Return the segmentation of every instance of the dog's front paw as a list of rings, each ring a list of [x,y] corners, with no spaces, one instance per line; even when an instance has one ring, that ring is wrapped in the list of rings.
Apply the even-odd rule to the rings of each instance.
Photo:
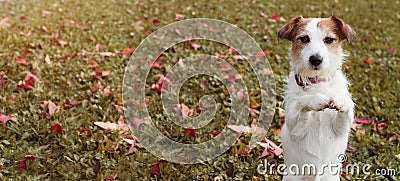
[[[340,113],[344,113],[349,112],[350,108],[350,106],[348,106],[342,105],[337,103],[337,101],[335,101],[331,99],[330,101],[329,99],[328,106],[327,108],[335,110],[339,112]]]
[[[322,94],[318,93],[314,95],[309,95],[306,100],[305,98],[302,105],[302,110],[305,111],[321,111],[327,108],[329,108],[329,104],[330,98]]]

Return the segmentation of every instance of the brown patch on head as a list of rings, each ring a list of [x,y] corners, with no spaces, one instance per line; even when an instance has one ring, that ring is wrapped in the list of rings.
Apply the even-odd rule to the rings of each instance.
[[[331,18],[327,18],[320,21],[317,25],[317,27],[321,29],[326,31],[330,31],[336,35],[339,41],[346,40],[349,42],[353,40],[356,35],[356,33],[349,25],[344,23],[344,21],[339,18],[335,17],[337,16],[332,16]]]
[[[281,28],[278,33],[278,35],[280,39],[286,39],[292,41],[295,39],[296,35],[297,35],[302,31],[304,31],[304,29],[306,26],[311,20],[312,19],[306,19],[301,16],[299,16],[294,18],[289,22],[289,23],[281,27]]]

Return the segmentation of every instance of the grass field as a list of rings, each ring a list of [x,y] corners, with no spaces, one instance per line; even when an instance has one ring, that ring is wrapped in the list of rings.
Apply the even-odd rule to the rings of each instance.
[[[288,51],[289,41],[277,41],[277,30],[295,15],[307,17],[328,17],[333,14],[342,18],[356,30],[358,37],[350,44],[345,44],[344,48],[349,54],[344,70],[351,83],[350,89],[356,104],[356,116],[360,123],[351,131],[346,164],[371,164],[370,174],[342,174],[342,180],[399,180],[400,166],[400,121],[400,38],[399,31],[400,25],[399,0],[363,1],[352,2],[339,0],[330,2],[322,1],[217,1],[130,1],[104,0],[94,1],[50,0],[16,1],[0,0],[0,120],[3,124],[0,128],[0,179],[5,180],[198,180],[212,180],[220,178],[227,180],[278,180],[282,177],[277,174],[265,175],[258,173],[257,166],[265,161],[260,157],[264,149],[259,146],[243,155],[251,135],[247,134],[222,155],[210,161],[193,165],[176,164],[157,158],[137,143],[134,148],[125,140],[132,141],[123,119],[122,85],[125,68],[132,52],[146,36],[164,26],[182,19],[199,18],[210,18],[222,20],[238,26],[252,36],[264,51],[273,70],[276,83],[277,105],[275,117],[266,137],[280,146],[279,129],[284,118],[282,91],[289,71]],[[178,60],[195,54],[227,55],[228,47],[218,43],[201,40],[181,43],[165,51],[159,62],[161,67],[152,67],[146,87],[150,115],[154,124],[170,139],[184,143],[199,143],[213,137],[213,131],[219,131],[225,128],[229,111],[225,87],[216,79],[203,76],[192,78],[183,85],[179,99],[191,109],[197,109],[200,95],[212,94],[221,105],[214,120],[206,128],[187,132],[168,121],[160,103],[160,93],[151,89],[151,85],[157,82],[157,74],[164,74]],[[256,79],[250,74],[244,82],[255,95],[251,99],[261,105]],[[226,58],[240,73],[251,72],[250,66],[243,61],[233,61],[232,54]],[[267,157],[269,162],[277,165],[283,162],[283,155]],[[99,126],[97,122],[112,123],[105,126],[119,125],[124,128],[112,130]],[[380,169],[396,170],[395,174],[378,175],[374,172]],[[205,91],[200,88],[205,80],[213,87]],[[258,115],[249,116],[249,122]],[[256,112],[259,106],[253,106]]]

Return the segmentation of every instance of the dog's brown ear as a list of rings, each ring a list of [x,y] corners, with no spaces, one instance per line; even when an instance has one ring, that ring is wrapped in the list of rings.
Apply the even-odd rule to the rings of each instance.
[[[290,40],[294,37],[291,36],[291,33],[295,27],[303,18],[302,16],[298,16],[292,19],[291,19],[289,23],[281,27],[282,28],[278,31],[278,35],[279,39],[286,39]]]
[[[339,18],[334,15],[332,17],[331,15],[331,20],[334,21],[340,33],[340,39],[345,39],[349,42],[351,42],[354,38],[356,35],[356,33],[352,27],[347,24],[345,24],[343,20]]]

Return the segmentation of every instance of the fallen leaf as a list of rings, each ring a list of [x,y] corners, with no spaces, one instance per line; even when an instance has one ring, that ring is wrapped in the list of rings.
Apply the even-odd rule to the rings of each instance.
[[[202,46],[200,45],[195,43],[195,41],[189,41],[190,44],[192,48],[196,51]]]
[[[135,146],[136,142],[136,139],[135,138],[131,136],[130,138],[123,138],[123,140],[127,142],[127,143],[131,145],[127,153],[125,154],[126,156],[132,154],[134,151]]]
[[[24,80],[18,82],[18,87],[23,88],[26,90],[32,90],[34,85],[35,81],[40,83],[40,81],[38,77],[37,78],[37,73],[33,71],[25,71],[25,76]]]
[[[111,52],[101,52],[100,55],[101,58],[110,57],[110,56],[114,56],[115,54]]]
[[[182,14],[175,14],[175,19],[176,21],[180,21],[185,19],[185,16]]]
[[[264,138],[261,142],[257,142],[260,146],[264,148],[264,150],[262,154],[259,158],[263,158],[263,157],[267,156],[272,153],[276,156],[277,156],[283,153],[283,149],[278,146],[273,142],[270,140],[266,138]]]
[[[388,49],[387,52],[391,54],[396,54],[397,51],[394,49]]]
[[[144,119],[133,118],[132,124],[137,128],[139,128],[141,124],[144,124],[149,125],[148,121],[147,121]]]
[[[52,63],[48,55],[46,55],[44,61],[45,59],[45,63],[49,65],[53,64]]]
[[[78,105],[77,104],[76,102],[71,100],[68,98],[66,100],[66,104],[64,105],[64,109],[67,109]]]
[[[89,62],[88,68],[92,68],[95,69],[99,67],[99,66],[96,60],[89,60],[88,64]]]
[[[103,91],[104,95],[108,97],[110,94],[110,88],[111,90],[110,86],[108,86],[104,88]]]
[[[59,39],[57,41],[59,45],[63,48],[64,48],[64,46],[68,44],[66,41]]]
[[[197,137],[197,135],[194,130],[194,129],[190,127],[186,129],[183,131],[183,134],[188,135],[186,136]]]
[[[151,171],[151,175],[160,175],[161,173],[159,167],[159,161],[157,161],[157,162],[153,164]]]
[[[17,64],[21,64],[26,66],[31,64],[29,63],[31,62],[26,62],[25,60],[27,56],[30,52],[29,50],[25,50],[25,51],[21,56],[17,57],[16,62]]]
[[[64,134],[64,129],[63,131],[61,125],[57,123],[58,124],[53,125],[50,129],[49,127],[49,130],[60,134]]]
[[[373,60],[369,58],[365,58],[364,61],[367,65],[368,63],[368,65],[373,63]]]
[[[370,120],[368,120],[364,118],[356,118],[355,117],[354,122],[360,124],[369,125],[373,122]]]
[[[77,131],[81,134],[87,137],[90,137],[91,135],[92,134],[90,129],[84,127],[81,127],[77,128]]]
[[[47,18],[51,17],[51,12],[44,10],[42,10],[42,16],[43,18]]]
[[[106,46],[100,44],[96,44],[95,46],[95,50],[98,51],[99,51],[105,48]]]
[[[129,57],[131,56],[132,52],[134,52],[135,48],[125,48],[121,53],[121,54],[126,56]]]
[[[273,14],[273,17],[268,20],[271,22],[275,22],[279,21],[280,18],[278,14]]]
[[[50,100],[46,101],[43,101],[41,105],[40,105],[42,109],[47,110],[47,112],[50,116],[57,112],[60,112],[60,106],[58,106]]]
[[[8,24],[9,18],[8,16],[3,17],[5,18],[0,19],[0,28],[6,28],[10,27],[10,26],[9,22]]]
[[[17,123],[17,121],[13,115],[3,115],[0,111],[0,124],[1,122],[4,126],[8,121],[13,121],[11,122]]]

